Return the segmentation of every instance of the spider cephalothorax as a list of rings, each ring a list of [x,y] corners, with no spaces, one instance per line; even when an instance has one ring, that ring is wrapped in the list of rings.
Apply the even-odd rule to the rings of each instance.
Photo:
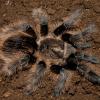
[[[84,54],[84,50],[92,46],[86,41],[84,37],[94,31],[94,25],[90,25],[77,34],[73,34],[69,33],[69,31],[75,28],[76,27],[74,27],[80,15],[81,10],[78,10],[70,16],[69,15],[69,19],[66,20],[52,32],[49,32],[48,22],[47,18],[44,14],[42,15],[43,12],[38,10],[34,10],[35,13],[39,12],[38,13],[38,14],[32,15],[36,17],[38,15],[38,18],[40,22],[40,33],[36,32],[30,24],[24,22],[20,23],[17,24],[7,28],[1,29],[0,38],[1,43],[0,44],[0,63],[1,73],[6,73],[3,75],[9,76],[9,77],[15,73],[20,70],[23,70],[31,67],[33,64],[35,68],[35,70],[32,74],[28,84],[23,91],[27,94],[31,94],[33,92],[42,84],[41,81],[45,75],[46,69],[50,69],[53,72],[59,75],[57,83],[57,85],[55,86],[53,94],[56,96],[60,95],[65,85],[68,84],[68,79],[70,79],[69,75],[67,71],[68,69],[77,70],[83,75],[90,81],[93,83],[98,84],[100,85],[100,76],[98,75],[93,71],[85,65],[82,62],[82,60],[96,64],[100,63],[98,59],[95,57]]]

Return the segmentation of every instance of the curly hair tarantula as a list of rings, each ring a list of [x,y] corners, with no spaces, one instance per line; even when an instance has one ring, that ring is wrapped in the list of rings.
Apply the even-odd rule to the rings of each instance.
[[[76,10],[73,14],[69,16],[69,18],[56,28],[53,32],[49,32],[48,21],[47,16],[44,14],[38,11],[37,15],[40,22],[40,33],[36,32],[30,24],[23,22],[13,25],[9,27],[1,28],[0,39],[0,73],[4,75],[9,77],[11,76],[18,71],[27,69],[32,68],[30,69],[35,68],[34,72],[30,75],[29,82],[24,89],[24,93],[28,95],[32,94],[42,83],[41,83],[44,76],[45,76],[49,69],[53,72],[57,74],[58,74],[58,78],[57,83],[54,88],[53,94],[54,96],[58,96],[62,93],[63,89],[68,82],[70,78],[69,72],[67,70],[71,69],[72,70],[76,70],[92,83],[100,85],[100,76],[91,69],[86,65],[85,66],[84,61],[93,63],[94,64],[98,64],[100,63],[98,59],[97,58],[93,56],[89,56],[84,53],[85,49],[86,49],[92,46],[91,45],[88,41],[87,39],[89,34],[93,32],[94,32],[94,25],[92,24],[85,28],[80,32],[76,34],[72,34],[68,31],[74,30],[75,28],[75,24],[79,18],[81,13],[81,10]],[[37,13],[34,9],[33,15]]]

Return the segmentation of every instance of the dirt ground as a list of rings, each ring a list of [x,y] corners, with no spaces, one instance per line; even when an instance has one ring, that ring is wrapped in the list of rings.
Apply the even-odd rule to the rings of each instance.
[[[100,32],[99,34],[100,28],[100,0],[0,0],[0,26],[7,25],[15,20],[20,19],[27,18],[25,19],[31,20],[32,18],[32,9],[34,8],[38,8],[42,7],[42,9],[44,9],[50,17],[50,21],[52,22],[56,21],[60,21],[63,17],[67,16],[69,12],[78,8],[82,7],[83,9],[84,14],[82,18],[82,19],[84,23],[93,22],[96,24],[98,30],[99,31],[92,35],[94,44],[92,48],[92,49],[94,53],[97,57],[100,57]],[[0,78],[0,100],[56,100],[54,99],[61,100],[100,100],[100,86],[93,85],[93,84],[89,82],[85,79],[76,73],[74,74],[76,75],[73,80],[75,83],[72,90],[71,91],[67,93],[67,92],[59,97],[54,97],[51,95],[52,89],[52,79],[50,78],[46,78],[48,84],[37,91],[31,96],[27,96],[22,93],[22,90],[24,81],[24,77],[28,75],[28,71],[24,71],[15,75],[13,79],[4,81],[3,79],[3,82]],[[99,65],[98,66],[99,68]]]

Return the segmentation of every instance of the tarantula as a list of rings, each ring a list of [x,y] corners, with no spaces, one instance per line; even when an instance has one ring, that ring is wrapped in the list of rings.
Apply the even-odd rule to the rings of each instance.
[[[4,28],[1,28],[0,39],[0,64],[1,74],[2,74],[9,77],[11,76],[18,71],[33,68],[34,72],[31,73],[28,83],[25,88],[24,91],[25,94],[31,94],[43,83],[41,83],[44,76],[45,76],[49,69],[53,72],[59,75],[58,80],[56,85],[55,86],[53,93],[54,96],[58,96],[62,93],[64,86],[69,83],[67,83],[70,78],[69,72],[67,70],[71,69],[72,70],[76,70],[80,73],[87,79],[92,83],[100,85],[100,76],[95,73],[92,69],[88,68],[88,66],[84,64],[84,61],[93,63],[94,64],[98,64],[100,63],[98,59],[97,58],[93,56],[89,56],[84,53],[85,49],[91,47],[90,42],[89,44],[87,38],[90,33],[94,32],[94,25],[92,24],[85,28],[80,32],[76,34],[72,34],[68,31],[74,30],[76,28],[75,25],[81,14],[81,10],[77,10],[69,16],[70,17],[66,20],[56,28],[53,32],[49,32],[48,21],[47,16],[39,11],[34,9],[33,16],[38,15],[38,18],[40,22],[40,33],[36,32],[33,28],[31,24],[25,22],[21,22],[17,24],[11,25]],[[83,37],[87,36],[86,37],[86,38]]]

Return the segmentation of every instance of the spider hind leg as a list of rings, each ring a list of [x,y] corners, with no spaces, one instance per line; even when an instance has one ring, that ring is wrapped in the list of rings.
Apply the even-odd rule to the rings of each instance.
[[[9,75],[5,75],[10,78],[11,76],[12,78],[13,74],[17,73],[17,72],[29,69],[32,65],[34,62],[35,64],[36,59],[33,55],[29,54],[26,54],[22,56],[18,59],[15,59],[15,61],[9,63],[7,72],[11,72],[10,73]]]
[[[66,77],[65,69],[63,67],[60,71],[60,76],[59,74],[58,80],[53,92],[53,96],[57,96],[61,95],[63,89],[66,81],[67,75]]]
[[[98,75],[90,69],[86,68],[89,66],[82,65],[78,65],[77,68],[78,71],[87,79],[91,82],[95,84],[96,84],[100,85],[100,76]]]
[[[34,75],[31,76],[31,80],[29,80],[29,82],[27,86],[26,86],[24,91],[26,95],[30,95],[35,91],[38,89],[39,86],[40,88],[42,80],[45,73],[46,65],[44,61],[42,61],[38,62],[38,64],[36,65],[36,69]]]

